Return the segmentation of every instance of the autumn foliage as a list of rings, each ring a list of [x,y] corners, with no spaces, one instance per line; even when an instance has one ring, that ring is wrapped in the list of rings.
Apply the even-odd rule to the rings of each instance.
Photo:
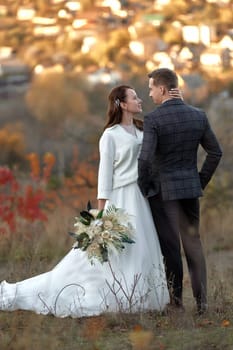
[[[14,174],[10,168],[5,166],[0,167],[0,217],[1,221],[0,228],[0,233],[16,232],[19,224],[23,222],[32,223],[38,221],[45,222],[50,211],[59,206],[69,206],[73,208],[81,209],[82,205],[91,197],[95,195],[97,178],[96,175],[95,156],[84,161],[78,161],[78,153],[76,149],[74,153],[75,159],[72,163],[72,175],[68,178],[64,178],[62,183],[56,188],[50,186],[50,182],[52,177],[52,173],[56,160],[55,156],[50,152],[46,152],[40,161],[38,154],[34,153],[28,154],[26,158],[30,165],[30,174],[25,180],[25,173],[23,178]]]
[[[8,124],[1,128],[0,131],[0,147],[1,151],[0,156],[0,160],[1,164],[13,164],[17,163],[22,162],[24,151],[25,153],[25,142],[23,133],[19,124]]]
[[[1,225],[0,227],[1,233],[13,232],[16,230],[17,224],[20,219],[25,220],[31,222],[38,220],[45,221],[47,218],[46,214],[42,211],[41,204],[45,197],[43,191],[39,188],[35,188],[30,184],[22,185],[16,178],[11,170],[7,167],[0,167],[0,211]]]

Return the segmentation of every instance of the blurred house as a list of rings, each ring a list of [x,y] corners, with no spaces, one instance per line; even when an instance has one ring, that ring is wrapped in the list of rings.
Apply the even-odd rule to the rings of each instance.
[[[221,4],[226,4],[230,3],[231,0],[208,0],[206,1],[210,3]]]
[[[35,37],[43,37],[41,36],[48,37],[54,37],[61,33],[61,26],[57,25],[53,26],[36,26],[33,31]]]
[[[186,46],[182,48],[178,55],[179,60],[182,62],[187,62],[193,59],[193,54],[191,50],[187,47]]]
[[[222,68],[229,68],[233,66],[233,41],[229,35],[225,35],[219,42],[211,44],[209,48],[206,49],[201,53],[200,58],[200,62],[203,68],[207,69],[205,70],[211,70],[213,69],[221,72]]]
[[[8,9],[6,5],[2,5],[1,3],[0,8],[0,16],[6,16],[8,13]]]
[[[167,54],[169,53],[163,52],[155,52],[153,56],[153,60],[158,68],[166,67],[167,68],[174,69],[174,66],[171,57]]]
[[[22,7],[20,6],[17,11],[17,15],[16,18],[21,21],[28,21],[30,20],[35,16],[36,12],[35,8],[33,7],[26,7],[22,6]]]
[[[206,25],[201,24],[203,25],[186,25],[182,27],[182,32],[183,40],[187,43],[199,44],[203,44],[208,47],[215,37],[215,31],[213,27]]]
[[[101,83],[104,84],[108,85],[113,85],[119,83],[119,82],[122,78],[121,74],[119,71],[109,70],[105,68],[101,68],[87,75],[87,78],[88,82],[94,85]]]
[[[153,6],[155,10],[160,11],[164,8],[163,7],[169,4],[171,0],[154,0],[154,6]]]
[[[144,56],[145,51],[144,46],[144,44],[140,41],[132,40],[131,42],[130,40],[129,47],[130,51],[136,56]]]
[[[102,7],[109,6],[113,11],[116,10],[120,10],[121,8],[121,2],[118,0],[99,0],[96,2],[96,6],[104,6]]]
[[[225,35],[218,43],[219,46],[224,49],[225,48],[226,48],[233,52],[233,41],[231,37],[229,36],[231,35]]]
[[[81,3],[78,1],[67,1],[65,5],[65,6],[70,12],[74,12],[79,11],[82,7]]]
[[[57,22],[56,18],[50,17],[41,17],[37,16],[32,19],[32,23],[36,25],[45,26],[55,25]]]
[[[200,64],[206,69],[211,69],[209,70],[217,69],[217,70],[221,69],[222,65],[221,55],[221,51],[218,49],[206,49],[200,56]]]
[[[13,56],[14,52],[14,51],[13,47],[7,46],[2,46],[4,47],[0,47],[0,60],[3,59],[7,59]]]
[[[65,0],[50,0],[50,1],[52,5],[61,4],[67,1]]]
[[[0,60],[0,94],[3,95],[9,95],[17,93],[21,93],[26,91],[28,87],[28,85],[30,81],[30,71],[28,65],[17,59],[10,59],[6,60]]]

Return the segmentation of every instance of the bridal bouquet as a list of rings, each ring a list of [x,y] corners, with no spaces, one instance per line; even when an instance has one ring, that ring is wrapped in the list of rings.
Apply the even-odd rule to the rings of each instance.
[[[117,208],[113,205],[111,205],[105,210],[98,211],[97,209],[89,209],[89,210],[80,212],[80,216],[75,218],[76,221],[74,225],[76,231],[68,233],[77,240],[73,246],[76,250],[78,248],[87,252],[88,257],[93,265],[93,258],[97,258],[102,263],[108,261],[110,251],[115,252],[121,252],[124,248],[126,243],[135,243],[132,238],[134,234],[134,229],[125,210]]]

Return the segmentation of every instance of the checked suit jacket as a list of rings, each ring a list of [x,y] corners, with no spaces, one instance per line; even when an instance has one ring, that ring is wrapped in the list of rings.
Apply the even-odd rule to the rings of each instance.
[[[138,184],[144,196],[149,197],[161,193],[163,200],[173,200],[189,198],[196,198],[203,195],[203,190],[210,180],[220,160],[222,153],[220,146],[214,133],[211,128],[206,115],[204,111],[186,104],[180,99],[171,99],[164,102],[153,111],[145,116],[144,121],[144,133],[142,146],[138,161]],[[200,144],[206,152],[206,157],[199,172],[197,160],[197,155]]]

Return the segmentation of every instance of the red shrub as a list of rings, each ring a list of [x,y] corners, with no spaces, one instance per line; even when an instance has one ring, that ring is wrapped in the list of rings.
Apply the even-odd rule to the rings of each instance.
[[[48,219],[41,208],[41,204],[45,198],[45,194],[42,190],[37,188],[35,190],[32,185],[22,186],[16,179],[13,173],[9,168],[5,167],[0,167],[0,217],[2,222],[0,229],[0,233],[4,233],[10,230],[11,232],[16,230],[17,222],[20,218],[32,222],[39,220],[43,221]]]

